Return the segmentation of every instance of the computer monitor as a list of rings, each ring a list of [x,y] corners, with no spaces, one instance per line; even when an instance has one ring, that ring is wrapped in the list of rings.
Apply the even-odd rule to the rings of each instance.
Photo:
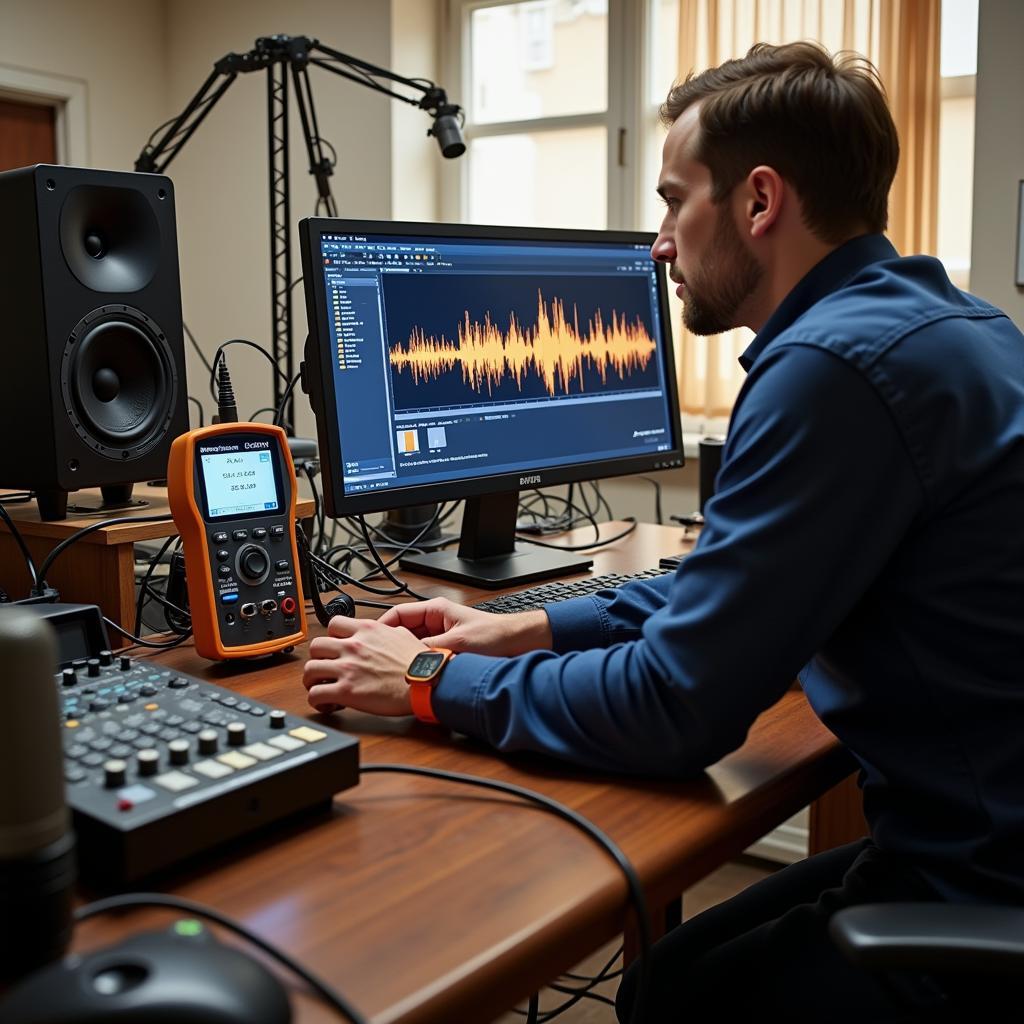
[[[590,559],[515,540],[519,490],[681,466],[683,457],[664,267],[650,258],[651,234],[633,232],[538,229],[309,218],[299,223],[309,327],[303,377],[317,421],[326,512],[334,517],[467,498],[459,549],[403,556],[401,567],[491,588],[579,571],[593,563]]]

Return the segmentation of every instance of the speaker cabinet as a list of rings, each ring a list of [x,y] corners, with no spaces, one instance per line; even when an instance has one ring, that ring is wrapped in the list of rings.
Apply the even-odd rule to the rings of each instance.
[[[42,519],[58,519],[66,516],[68,491],[99,486],[108,505],[127,504],[134,483],[165,476],[171,441],[188,428],[188,420],[173,187],[165,176],[45,165],[0,172],[0,382],[0,486],[35,490]]]

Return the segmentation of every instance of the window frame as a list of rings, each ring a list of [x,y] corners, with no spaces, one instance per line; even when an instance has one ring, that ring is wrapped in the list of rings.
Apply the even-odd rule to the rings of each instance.
[[[635,231],[640,220],[644,138],[643,79],[648,60],[647,45],[648,1],[608,0],[608,50],[607,57],[608,107],[600,112],[478,124],[472,120],[470,17],[476,9],[512,5],[523,0],[446,0],[445,83],[450,83],[449,94],[461,98],[466,108],[465,136],[468,156],[471,160],[473,139],[528,132],[533,133],[583,127],[605,127],[607,140],[607,165],[606,228]],[[445,221],[460,222],[468,221],[469,189],[469,160],[460,160],[456,174],[446,175],[441,187],[441,214]]]

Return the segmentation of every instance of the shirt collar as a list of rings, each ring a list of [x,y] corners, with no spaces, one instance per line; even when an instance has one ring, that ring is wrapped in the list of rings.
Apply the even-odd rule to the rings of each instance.
[[[748,371],[761,353],[774,338],[820,300],[843,285],[860,270],[873,263],[898,257],[898,253],[886,237],[877,233],[852,239],[834,249],[809,271],[792,289],[774,311],[747,348],[738,358],[743,370]]]

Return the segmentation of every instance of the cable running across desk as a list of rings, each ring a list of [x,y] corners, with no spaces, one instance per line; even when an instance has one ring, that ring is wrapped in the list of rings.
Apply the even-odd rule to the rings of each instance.
[[[643,1020],[650,975],[651,920],[648,906],[639,878],[631,863],[613,840],[589,820],[558,801],[524,787],[488,778],[436,769],[389,763],[372,763],[360,765],[360,774],[390,772],[417,775],[504,792],[539,806],[575,826],[596,841],[615,861],[626,879],[630,901],[636,916],[639,947],[639,967],[640,975],[637,998],[634,1004],[632,1020],[638,1022]]]

